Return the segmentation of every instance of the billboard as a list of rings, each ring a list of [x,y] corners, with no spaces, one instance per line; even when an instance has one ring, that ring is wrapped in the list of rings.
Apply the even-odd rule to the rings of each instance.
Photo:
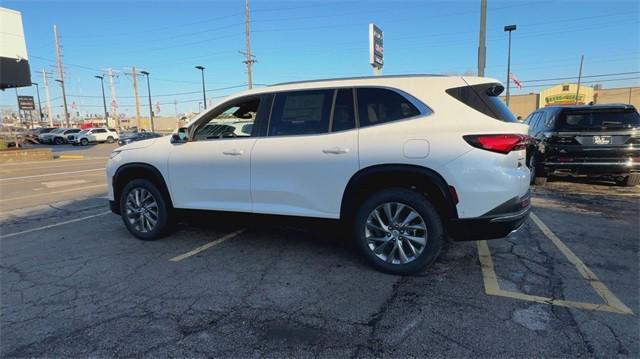
[[[31,77],[23,28],[22,17],[20,12],[0,7],[0,69],[0,89],[31,86]]]
[[[383,38],[383,33],[381,29],[374,24],[372,22],[369,26],[369,41],[370,63],[373,67],[380,69],[383,67],[384,61],[383,57],[384,53]]]

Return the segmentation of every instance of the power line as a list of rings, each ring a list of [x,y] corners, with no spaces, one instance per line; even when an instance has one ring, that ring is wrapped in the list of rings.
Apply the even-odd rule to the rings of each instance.
[[[580,77],[585,78],[603,77],[614,76],[625,75],[636,74],[640,73],[640,71],[635,71],[631,72],[627,72],[613,73],[582,76]],[[549,78],[545,79],[525,80],[524,80],[519,81],[525,83],[534,82],[552,81],[561,80],[566,80],[579,78],[575,76],[573,77]]]
[[[599,80],[585,81],[581,81],[581,83],[594,83],[609,82],[618,81],[633,80],[640,79],[640,75],[639,77],[629,77],[625,78],[607,79]],[[547,84],[532,85],[528,85],[522,86],[522,88],[543,87],[549,87],[559,85],[563,83],[545,83]]]

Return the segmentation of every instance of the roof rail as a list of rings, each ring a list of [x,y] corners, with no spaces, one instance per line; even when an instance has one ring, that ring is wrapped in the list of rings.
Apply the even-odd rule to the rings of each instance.
[[[404,75],[394,75],[372,76],[360,76],[352,77],[332,78],[309,80],[295,81],[278,83],[269,85],[269,87],[285,85],[296,84],[308,83],[321,82],[331,81],[354,80],[366,79],[381,78],[393,78],[416,77],[445,77],[448,75],[436,74],[408,74]]]

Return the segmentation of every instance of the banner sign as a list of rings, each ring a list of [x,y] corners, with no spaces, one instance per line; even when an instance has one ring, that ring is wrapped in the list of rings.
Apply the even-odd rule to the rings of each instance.
[[[383,31],[374,24],[372,22],[369,26],[369,39],[370,61],[371,65],[380,69],[383,67],[384,61],[383,57],[384,53],[383,38]]]

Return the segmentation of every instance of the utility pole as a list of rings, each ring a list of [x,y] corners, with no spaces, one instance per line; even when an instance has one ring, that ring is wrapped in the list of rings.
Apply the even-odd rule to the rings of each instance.
[[[244,53],[246,56],[246,60],[242,61],[247,65],[248,87],[250,89],[252,89],[253,83],[253,75],[252,71],[253,63],[257,62],[253,57],[251,52],[250,37],[250,13],[249,0],[245,0],[245,29],[246,49]]]
[[[62,96],[64,109],[64,118],[66,122],[67,127],[70,127],[70,123],[68,110],[66,97],[64,77],[64,70],[62,60],[62,58],[59,41],[59,37],[56,24],[53,26],[54,36],[54,40],[56,51],[56,56],[58,72],[58,77],[60,77],[56,81],[60,83],[61,85]]]
[[[42,76],[44,83],[45,93],[47,104],[47,111],[49,122],[50,127],[53,127],[53,114],[51,105],[51,101],[49,91],[48,74],[46,73],[44,67],[42,70]]]
[[[146,76],[148,88],[148,95],[149,107],[150,121],[151,129],[152,133],[154,130],[154,122],[153,115],[154,117],[152,106],[151,94],[150,87],[150,82],[149,77],[150,73],[147,71],[141,71],[142,74]]]
[[[136,114],[136,125],[139,131],[140,127],[140,102],[138,94],[138,90],[137,75],[135,66],[132,67],[132,72],[133,84],[135,100]]]
[[[108,69],[109,82],[110,92],[112,101],[111,102],[111,110],[112,110],[111,114],[115,124],[116,128],[120,128],[119,118],[117,112],[117,107],[116,92],[114,84],[114,76],[113,72],[111,68]]]
[[[478,70],[477,75],[484,78],[484,73],[486,62],[486,18],[487,0],[481,0],[481,8],[480,25],[479,36],[478,59]]]
[[[583,65],[584,55],[581,55],[581,59],[579,69],[579,73],[577,85],[576,96],[575,104],[577,105],[578,103],[579,94],[581,82],[582,71]]]

